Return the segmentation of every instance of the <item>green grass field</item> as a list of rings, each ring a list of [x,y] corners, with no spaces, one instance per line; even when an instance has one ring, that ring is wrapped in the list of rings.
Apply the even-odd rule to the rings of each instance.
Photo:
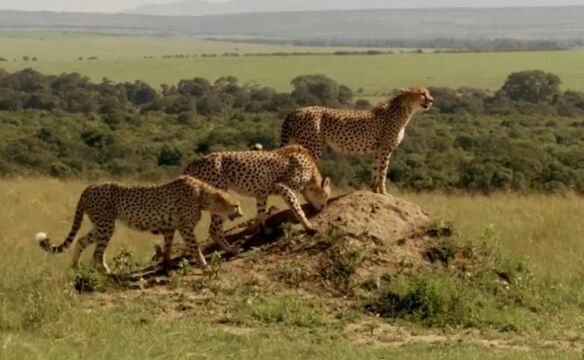
[[[143,80],[153,85],[176,82],[181,79],[199,76],[212,79],[227,75],[234,75],[244,82],[253,82],[274,87],[279,90],[289,90],[291,80],[300,74],[323,73],[355,90],[362,88],[366,97],[375,98],[394,89],[414,84],[421,84],[430,86],[469,87],[496,89],[500,87],[509,73],[520,70],[541,69],[561,76],[564,88],[584,89],[584,69],[582,65],[584,50],[537,52],[460,54],[402,54],[375,56],[325,56],[319,55],[276,57],[238,57],[162,59],[162,55],[236,52],[240,53],[277,52],[333,52],[340,48],[331,48],[253,45],[206,41],[184,38],[155,38],[120,36],[47,33],[23,33],[1,32],[0,37],[0,56],[10,61],[0,63],[0,67],[10,71],[31,67],[45,73],[78,72],[98,81],[105,77],[118,81]],[[37,57],[38,61],[22,61],[24,55]],[[99,60],[76,60],[80,57],[86,58],[95,55]],[[146,60],[144,56],[154,56]]]
[[[0,201],[8,206],[0,214],[0,236],[2,276],[0,280],[0,359],[131,359],[208,358],[231,359],[376,359],[389,358],[412,359],[580,359],[584,345],[581,315],[562,308],[538,314],[543,325],[524,333],[502,333],[489,329],[429,329],[399,321],[385,321],[351,312],[340,319],[330,318],[326,305],[310,294],[290,289],[284,302],[275,299],[264,303],[258,289],[248,288],[244,299],[241,295],[242,289],[197,290],[179,282],[150,291],[130,290],[80,295],[71,290],[70,250],[61,256],[48,255],[39,249],[33,238],[36,231],[46,231],[58,242],[67,234],[77,198],[85,183],[60,181],[49,179],[0,180]],[[489,239],[505,249],[528,259],[535,269],[535,274],[578,289],[584,278],[584,225],[581,220],[584,204],[580,197],[498,195],[493,197],[431,194],[400,194],[406,198],[421,205],[436,218],[451,221],[461,236],[483,233],[487,228],[494,235]],[[147,262],[157,239],[153,235],[134,232],[119,226],[108,250],[108,262],[123,249],[132,251],[140,262]],[[248,217],[253,211],[252,200],[243,198]],[[205,223],[197,230],[200,240],[206,237]],[[552,319],[557,326],[546,326],[546,319]],[[281,205],[280,199],[271,199],[272,203]]]
[[[242,54],[249,53],[297,52],[330,53],[339,50],[355,50],[354,48],[340,47],[327,47],[283,46],[240,43],[221,41],[210,41],[186,37],[155,37],[120,35],[94,34],[67,32],[51,32],[41,33],[33,31],[18,32],[14,31],[0,30],[0,42],[2,46],[2,57],[20,60],[23,55],[36,56],[47,61],[76,60],[80,57],[94,56],[106,60],[120,60],[141,59],[145,56],[156,56],[181,54],[190,55],[234,53]]]

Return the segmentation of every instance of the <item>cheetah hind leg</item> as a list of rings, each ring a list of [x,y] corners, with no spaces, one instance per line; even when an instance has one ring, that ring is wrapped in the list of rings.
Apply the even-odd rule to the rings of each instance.
[[[169,267],[171,262],[172,249],[172,245],[174,238],[174,230],[163,231],[164,241],[163,248],[161,252],[162,263],[164,267]]]
[[[109,275],[111,272],[105,261],[105,251],[113,234],[115,225],[113,221],[96,225],[96,246],[93,254],[93,258],[94,266],[101,271]]]
[[[72,264],[72,268],[78,268],[80,258],[83,252],[89,245],[93,244],[96,240],[95,236],[96,232],[95,228],[92,228],[86,235],[78,239],[74,250]]]

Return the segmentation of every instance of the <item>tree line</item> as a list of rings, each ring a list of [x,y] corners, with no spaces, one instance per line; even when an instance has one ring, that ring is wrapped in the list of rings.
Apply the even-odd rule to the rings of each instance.
[[[212,82],[202,78],[184,79],[173,85],[164,85],[158,90],[141,81],[118,83],[105,79],[96,83],[78,74],[44,75],[29,68],[15,73],[0,72],[0,176],[40,176],[102,178],[161,178],[179,173],[188,161],[213,151],[244,149],[258,142],[269,148],[278,147],[280,126],[284,116],[296,107],[314,105],[365,109],[372,106],[366,100],[358,99],[351,89],[323,75],[303,75],[293,79],[291,92],[280,92],[265,86],[242,84],[234,77],[224,77]],[[562,91],[560,79],[555,75],[536,70],[510,74],[500,90],[430,88],[437,102],[429,114],[416,117],[408,127],[406,138],[392,160],[389,177],[396,186],[414,190],[462,190],[488,193],[498,191],[543,192],[568,191],[584,192],[584,93],[572,90]],[[351,157],[328,152],[321,162],[322,170],[340,185],[359,186],[369,183],[371,158],[367,157]]]
[[[420,39],[405,38],[401,39],[371,38],[319,38],[315,39],[251,38],[242,39],[234,38],[220,39],[224,41],[254,43],[272,45],[315,46],[348,47],[403,48],[448,49],[456,51],[490,52],[503,51],[553,51],[577,48],[584,46],[584,39],[576,37],[562,40],[540,39],[496,38],[458,38],[438,37],[440,38]],[[210,37],[209,40],[217,40]]]

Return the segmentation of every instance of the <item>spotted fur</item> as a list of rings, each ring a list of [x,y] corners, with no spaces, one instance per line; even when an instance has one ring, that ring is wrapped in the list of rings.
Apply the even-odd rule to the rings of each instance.
[[[293,211],[296,217],[309,232],[315,230],[306,217],[294,192],[299,191],[318,210],[324,208],[331,194],[330,179],[322,177],[315,162],[306,149],[299,145],[293,145],[270,151],[256,150],[214,153],[194,161],[183,172],[224,190],[231,189],[245,195],[256,197],[258,220],[263,222],[267,216],[266,205],[268,196],[274,194],[280,194]],[[210,234],[220,244],[224,244],[224,249],[233,252],[238,251],[225,245],[223,238],[223,220],[217,216],[213,216]]]
[[[371,187],[374,192],[386,194],[386,178],[391,155],[403,140],[405,129],[413,115],[418,112],[429,110],[434,100],[426,88],[411,88],[402,91],[387,103],[381,104],[371,110],[356,110],[336,109],[321,107],[308,107],[299,109],[291,113],[284,121],[281,133],[281,142],[283,146],[293,143],[301,144],[308,149],[315,160],[320,159],[324,145],[327,144],[336,151],[347,154],[373,154],[375,158]]]
[[[169,260],[175,231],[178,231],[185,242],[188,254],[197,260],[205,268],[206,262],[197,243],[194,231],[196,225],[201,217],[201,211],[209,211],[213,216],[234,218],[243,215],[239,202],[227,192],[217,189],[189,176],[181,176],[174,180],[163,184],[147,186],[129,186],[116,183],[105,183],[89,186],[83,192],[78,202],[71,231],[65,241],[60,245],[53,245],[44,233],[37,234],[37,239],[40,243],[41,248],[50,253],[60,253],[71,246],[81,226],[84,214],[87,214],[93,226],[89,233],[78,239],[73,257],[73,267],[78,266],[80,256],[86,247],[93,243],[97,244],[92,258],[96,266],[109,273],[105,260],[105,251],[113,234],[116,219],[137,230],[164,234],[164,245],[163,256],[165,261]]]

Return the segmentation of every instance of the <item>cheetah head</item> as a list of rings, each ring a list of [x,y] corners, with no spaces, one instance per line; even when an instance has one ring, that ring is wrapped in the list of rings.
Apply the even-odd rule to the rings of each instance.
[[[407,104],[411,108],[416,112],[421,111],[426,111],[430,110],[434,100],[429,91],[429,90],[423,87],[414,87],[406,89],[402,89],[399,97],[403,103]]]
[[[306,186],[303,190],[302,193],[304,197],[315,209],[319,211],[325,208],[331,195],[331,181],[329,177],[326,177],[320,182],[313,181]]]
[[[230,194],[224,191],[218,191],[212,194],[211,194],[208,200],[209,206],[208,210],[211,214],[220,216],[225,219],[234,220],[244,215],[243,213],[240,202],[234,197]]]

